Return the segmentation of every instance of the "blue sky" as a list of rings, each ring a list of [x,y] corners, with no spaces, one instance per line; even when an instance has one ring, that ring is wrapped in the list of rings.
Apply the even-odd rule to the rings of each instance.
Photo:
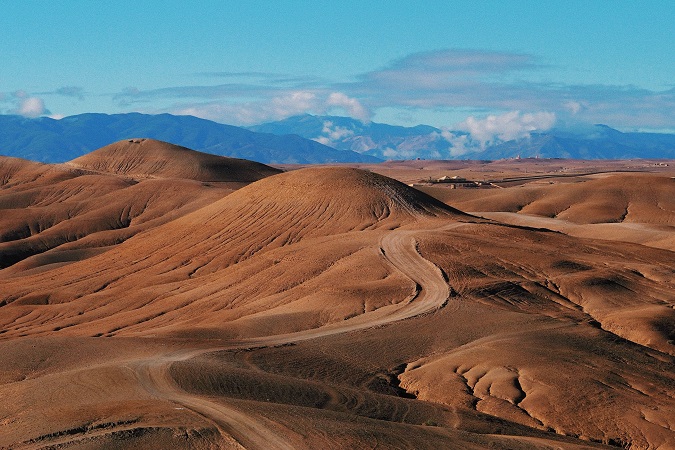
[[[624,130],[675,131],[675,1],[427,1],[423,2],[291,1],[215,1],[183,2],[138,0],[109,2],[63,1],[10,1],[0,6],[0,113],[58,117],[88,112],[130,112],[190,114],[225,123],[245,125],[275,120],[302,113],[349,115],[356,118],[403,125],[427,124],[452,128],[523,127],[541,129],[575,123],[603,123]]]

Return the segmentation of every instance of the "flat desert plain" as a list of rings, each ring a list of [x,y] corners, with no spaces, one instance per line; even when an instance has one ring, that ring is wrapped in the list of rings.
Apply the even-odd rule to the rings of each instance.
[[[596,448],[675,449],[675,163],[667,161],[583,161],[549,160],[391,162],[368,166],[276,167],[208,155],[147,138],[117,142],[63,165],[48,165],[0,156],[0,449],[121,449],[345,449],[559,449]]]

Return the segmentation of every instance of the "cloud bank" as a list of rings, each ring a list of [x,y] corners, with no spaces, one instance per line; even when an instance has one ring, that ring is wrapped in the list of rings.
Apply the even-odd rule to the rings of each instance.
[[[175,114],[187,114],[211,120],[242,125],[252,125],[267,121],[279,120],[292,116],[306,113],[317,114],[325,114],[332,113],[346,115],[362,121],[369,121],[371,113],[360,101],[341,92],[332,92],[321,90],[294,90],[286,91],[282,90],[268,91],[269,97],[250,101],[232,101],[232,97],[246,97],[234,89],[235,94],[231,97],[223,95],[223,91],[229,91],[232,87],[217,86],[212,91],[206,87],[197,90],[201,97],[214,98],[210,101],[189,103],[180,102],[158,111],[152,112],[169,112]],[[133,104],[145,101],[158,93],[152,92],[143,92],[131,88],[126,90],[123,97],[118,94],[118,99],[123,98],[126,104]],[[183,92],[179,89],[176,97],[180,97]],[[191,95],[195,94],[194,89]]]
[[[493,136],[522,135],[517,130],[546,125],[552,118],[541,114],[548,111],[558,123],[571,122],[605,123],[616,128],[675,129],[675,89],[655,91],[634,86],[606,85],[576,85],[543,81],[547,67],[530,54],[464,49],[444,49],[434,51],[414,53],[395,60],[378,69],[355,75],[351,81],[333,81],[293,75],[257,72],[218,72],[195,74],[201,78],[226,80],[225,84],[176,86],[145,90],[130,87],[114,95],[113,99],[120,107],[147,112],[186,113],[221,122],[245,125],[282,119],[294,114],[309,113],[317,114],[334,113],[345,115],[367,122],[381,109],[396,110],[400,112],[431,111],[437,117],[447,114],[455,118],[460,110],[475,118],[463,122],[465,128],[470,128],[486,142],[490,140],[490,127],[505,128]],[[498,119],[475,119],[479,115],[499,116],[504,123],[492,123]],[[78,90],[62,88],[62,95],[78,95]],[[518,117],[500,117],[521,110]]]
[[[552,128],[556,122],[556,114],[551,112],[522,113],[518,111],[511,111],[503,114],[480,117],[470,116],[465,120],[455,126],[455,131],[445,127],[439,132],[434,132],[431,137],[436,140],[441,139],[448,143],[447,153],[452,157],[457,157],[480,151],[489,145],[514,140],[529,138],[533,132],[539,132],[546,131]]]
[[[534,56],[514,53],[488,52],[477,50],[442,50],[412,54],[393,62],[387,67],[361,75],[348,92],[355,96],[369,98],[369,108],[392,107],[423,109],[439,111],[466,110],[493,112],[499,114],[515,111],[552,111],[559,120],[582,121],[593,123],[603,123],[618,127],[650,126],[656,128],[673,128],[675,124],[675,88],[659,92],[632,86],[592,85],[571,85],[558,83],[525,81],[528,75],[540,74],[547,67],[538,63]]]

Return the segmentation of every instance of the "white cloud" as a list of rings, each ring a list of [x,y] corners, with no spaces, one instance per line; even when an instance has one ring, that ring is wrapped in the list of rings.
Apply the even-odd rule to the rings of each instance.
[[[0,102],[6,104],[6,109],[0,109],[0,113],[20,115],[29,118],[35,118],[44,115],[52,114],[46,109],[44,101],[38,97],[32,96],[27,92],[23,90],[18,90],[9,94],[0,94]]]
[[[505,141],[529,137],[531,132],[539,130],[544,131],[550,129],[554,124],[556,120],[556,115],[551,112],[542,112],[521,114],[519,111],[512,111],[501,115],[490,115],[482,119],[478,119],[473,116],[468,117],[467,119],[458,125],[459,129],[468,132],[473,140],[480,142],[482,146],[488,143],[493,143],[498,140]]]
[[[571,84],[542,80],[551,68],[541,64],[536,55],[508,52],[494,52],[476,49],[443,49],[434,51],[410,54],[374,70],[358,74],[350,82],[254,72],[201,74],[211,77],[221,77],[233,82],[216,85],[177,86],[146,90],[128,88],[112,98],[125,108],[153,108],[154,112],[173,112],[184,110],[196,115],[218,121],[244,125],[282,119],[300,113],[347,115],[366,122],[382,110],[419,111],[436,115],[447,114],[455,117],[463,111],[480,111],[495,114],[506,111],[550,111],[560,121],[601,123],[620,128],[673,129],[675,113],[675,88],[657,91],[636,86]],[[467,120],[464,126],[476,128],[476,135],[486,139],[499,135],[519,137],[527,129],[520,116],[510,132],[504,123],[491,124],[505,131],[492,133],[484,119]],[[79,87],[59,88],[55,93],[77,97],[84,94]]]
[[[319,137],[312,139],[313,140],[323,145],[330,146],[334,145],[333,144],[333,142],[327,137],[323,136],[319,136]]]
[[[267,116],[263,109],[263,105],[258,105],[254,103],[201,103],[203,104],[183,105],[177,105],[171,108],[152,111],[154,113],[168,112],[177,115],[188,115],[218,122],[239,125],[246,125],[258,123],[267,120]]]
[[[347,128],[335,125],[330,121],[324,121],[321,135],[313,139],[314,140],[324,145],[331,146],[340,141],[346,138],[350,137],[354,135],[354,131]]]
[[[404,155],[400,154],[402,153],[400,152],[395,149],[388,147],[382,151],[382,155],[387,158],[390,159],[397,159],[404,158]]]
[[[316,109],[320,102],[315,93],[306,91],[296,91],[272,98],[270,116],[277,118],[283,118],[307,112],[308,111]]]
[[[369,122],[371,115],[369,111],[356,99],[348,96],[340,92],[333,92],[327,98],[326,105],[330,107],[338,107],[344,109],[349,116],[360,120],[363,122]]]
[[[35,97],[28,97],[21,99],[17,112],[20,115],[30,118],[35,118],[47,113],[43,100],[39,98]]]
[[[577,114],[581,111],[586,109],[587,105],[577,101],[568,101],[563,104],[564,108],[568,111],[573,115]]]
[[[482,150],[489,144],[529,137],[531,132],[548,130],[553,126],[556,120],[556,114],[548,112],[527,113],[523,114],[518,111],[512,111],[501,115],[489,115],[483,118],[478,118],[471,116],[456,126],[457,130],[465,132],[461,133],[444,128],[439,132],[432,133],[433,138],[446,140],[449,145],[448,152],[453,158]]]
[[[272,98],[268,101],[234,102],[215,102],[177,105],[162,111],[180,115],[189,115],[219,122],[240,125],[250,125],[268,121],[278,120],[310,111],[323,110],[322,101],[315,93],[307,91],[293,91]]]
[[[349,115],[360,120],[366,120],[371,114],[359,101],[339,92],[328,93],[320,90],[293,90],[295,91],[280,92],[276,95],[267,99],[263,98],[247,102],[216,101],[205,103],[196,103],[175,105],[171,107],[152,112],[169,112],[175,114],[190,115],[220,122],[241,125],[250,125],[270,121],[280,120],[292,116],[306,113],[319,114],[324,114],[333,108],[339,108]]]
[[[448,151],[451,156],[456,157],[464,155],[473,152],[477,151],[481,148],[470,140],[470,136],[463,134],[458,134],[454,133],[445,127],[440,133],[435,133],[445,140],[450,144]]]
[[[306,91],[295,91],[274,97],[268,101],[234,102],[215,102],[177,105],[166,110],[154,111],[158,112],[167,112],[180,115],[189,115],[219,122],[240,125],[250,125],[268,121],[273,121],[308,112],[325,109],[320,98],[314,93]]]
[[[538,62],[535,55],[477,50],[447,49],[408,55],[380,69],[361,74],[355,83],[340,85],[343,91],[358,98],[367,98],[370,108],[402,108],[454,112],[459,110],[506,111],[554,111],[560,121],[573,116],[575,121],[602,123],[618,128],[646,126],[656,129],[673,129],[675,113],[675,88],[657,91],[630,85],[590,85],[535,81],[542,76],[530,77],[540,71],[550,69]]]

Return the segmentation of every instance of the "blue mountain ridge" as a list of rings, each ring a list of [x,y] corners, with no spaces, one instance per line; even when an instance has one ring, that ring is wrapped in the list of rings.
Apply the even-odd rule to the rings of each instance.
[[[296,163],[311,164],[350,162],[362,163],[396,159],[470,159],[493,160],[520,157],[591,159],[675,159],[675,134],[625,133],[604,125],[590,125],[553,129],[543,132],[534,132],[525,138],[481,146],[457,148],[458,142],[472,143],[467,132],[445,130],[425,125],[407,127],[361,121],[347,117],[302,115],[245,128],[222,124],[190,116],[177,116],[168,114],[150,115],[137,113],[111,114],[86,113],[57,120],[49,118],[28,119],[18,116],[0,115],[0,154],[51,163],[68,161],[119,140],[134,138],[152,138],[213,154],[247,159],[268,164]]]
[[[109,114],[86,113],[57,120],[45,117],[31,119],[9,115],[0,115],[0,155],[11,156],[42,162],[53,163],[65,162],[119,140],[134,138],[150,138],[169,142],[206,153],[246,159],[268,164],[295,163],[306,164],[340,162],[377,162],[381,160],[371,156],[337,149],[291,134],[282,136],[255,132],[242,128],[218,123],[190,116],[177,116],[168,114],[150,115],[137,113]]]
[[[632,159],[636,158],[675,159],[675,135],[654,133],[625,133],[604,125],[588,125],[553,129],[543,132],[534,132],[525,138],[489,144],[482,147],[474,143],[473,148],[463,150],[457,148],[458,142],[471,143],[467,132],[457,131],[447,131],[424,125],[412,127],[401,127],[370,122],[366,123],[346,117],[301,115],[248,128],[255,131],[278,134],[294,133],[309,139],[316,139],[337,149],[350,150],[384,159],[412,159],[416,157],[427,159],[470,159],[493,160],[519,157],[565,158],[580,159]]]

